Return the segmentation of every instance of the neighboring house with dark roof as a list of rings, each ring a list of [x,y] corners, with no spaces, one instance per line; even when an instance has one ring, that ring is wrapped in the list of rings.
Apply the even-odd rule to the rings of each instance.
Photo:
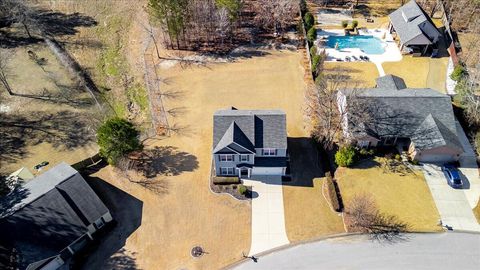
[[[69,260],[95,237],[97,231],[113,219],[107,208],[77,171],[65,163],[62,163],[38,176],[19,187],[4,197],[0,199],[0,250],[5,254],[9,254],[0,259],[0,268],[5,269],[26,269],[30,270],[45,269],[69,269]]]
[[[284,112],[279,110],[244,110],[231,109],[227,110],[219,110],[214,113],[213,122],[213,150],[212,152],[214,163],[215,176],[236,176],[248,178],[252,175],[285,175],[287,164],[287,149],[286,116]]]
[[[434,48],[441,38],[441,34],[429,16],[425,12],[416,2],[415,0],[410,1],[389,15],[390,20],[389,29],[390,33],[396,33],[396,34],[400,40],[400,48],[402,51],[419,52],[425,55],[429,47],[434,46]]]
[[[377,79],[377,87],[370,89],[349,89],[338,91],[339,108],[343,113],[343,127],[344,135],[351,141],[355,141],[359,147],[370,147],[395,145],[408,152],[411,158],[423,162],[446,162],[458,160],[463,148],[457,136],[456,123],[450,96],[438,92],[432,89],[417,89],[407,88],[404,81],[400,78],[392,75],[387,75]]]

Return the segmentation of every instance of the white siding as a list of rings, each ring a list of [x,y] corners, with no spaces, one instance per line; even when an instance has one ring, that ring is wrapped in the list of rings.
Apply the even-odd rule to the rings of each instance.
[[[284,175],[284,173],[285,169],[282,167],[254,167],[252,170],[252,175]]]

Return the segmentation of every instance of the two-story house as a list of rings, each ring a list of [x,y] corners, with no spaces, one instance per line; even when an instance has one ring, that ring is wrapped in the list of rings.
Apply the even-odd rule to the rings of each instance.
[[[226,110],[219,110],[214,113],[213,136],[213,146],[214,174],[217,176],[238,176],[242,178],[249,178],[253,175],[285,175],[287,164],[287,145],[286,122],[286,114],[280,110],[238,110],[234,108]]]

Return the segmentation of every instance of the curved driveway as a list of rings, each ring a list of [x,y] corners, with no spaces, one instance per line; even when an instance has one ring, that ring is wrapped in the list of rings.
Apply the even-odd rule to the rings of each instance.
[[[379,269],[460,269],[464,270],[471,269],[478,269],[480,262],[480,234],[455,233],[424,234],[407,234],[405,240],[391,243],[372,241],[365,236],[351,236],[315,242],[296,246],[259,257],[257,264],[250,260],[233,268],[237,270],[274,269],[278,270],[307,269],[366,269],[370,270]]]

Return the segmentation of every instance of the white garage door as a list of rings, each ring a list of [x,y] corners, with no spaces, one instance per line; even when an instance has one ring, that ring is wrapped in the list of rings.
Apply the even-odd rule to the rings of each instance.
[[[252,171],[252,175],[283,175],[283,168],[273,167],[253,167]]]
[[[450,162],[455,161],[455,159],[453,155],[449,155],[431,154],[424,154],[419,157],[419,161],[424,162],[435,163]]]

